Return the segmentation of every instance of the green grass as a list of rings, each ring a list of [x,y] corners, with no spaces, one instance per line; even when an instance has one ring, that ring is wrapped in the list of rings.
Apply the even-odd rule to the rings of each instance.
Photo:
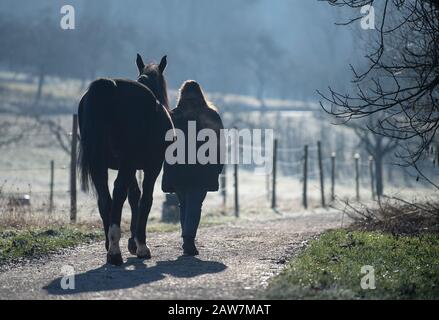
[[[46,228],[30,230],[0,230],[0,265],[22,258],[32,258],[59,251],[60,249],[73,247],[78,245],[103,239],[103,232],[95,230],[91,230],[82,228],[66,227],[56,227],[54,228]]]
[[[417,237],[398,237],[378,232],[366,232],[338,230],[325,233],[318,239],[313,241],[297,258],[292,261],[280,275],[275,278],[268,288],[264,296],[270,299],[439,299],[439,237],[435,235],[425,235]],[[361,273],[361,268],[366,265],[374,266],[375,272],[375,290],[362,290],[361,285],[361,279],[366,275]]]

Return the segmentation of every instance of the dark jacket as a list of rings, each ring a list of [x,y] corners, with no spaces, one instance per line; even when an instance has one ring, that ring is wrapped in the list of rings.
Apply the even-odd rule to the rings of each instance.
[[[219,187],[218,179],[223,167],[223,163],[220,158],[220,131],[223,127],[222,121],[218,113],[214,110],[210,108],[205,108],[201,110],[193,111],[182,110],[182,108],[175,108],[171,114],[175,128],[183,131],[186,137],[185,164],[176,164],[170,165],[165,160],[163,177],[162,182],[162,190],[167,193],[176,192],[176,189],[181,189],[200,188],[206,191],[218,191]],[[201,129],[214,129],[217,135],[217,160],[216,164],[200,164],[197,159],[196,164],[189,164],[188,159],[188,121],[195,121],[197,135]],[[206,142],[197,142],[196,147],[197,153],[200,146]]]

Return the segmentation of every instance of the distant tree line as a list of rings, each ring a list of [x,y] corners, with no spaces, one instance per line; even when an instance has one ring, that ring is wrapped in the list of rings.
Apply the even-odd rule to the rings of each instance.
[[[0,18],[0,47],[4,48],[0,51],[0,64],[11,70],[32,74],[38,78],[38,84],[35,99],[35,105],[40,101],[43,87],[47,76],[58,76],[62,78],[75,78],[85,81],[94,77],[104,70],[111,70],[111,61],[117,61],[124,58],[124,49],[133,44],[129,42],[134,36],[126,38],[124,34],[136,35],[128,26],[120,26],[115,33],[109,25],[109,21],[100,14],[96,16],[90,11],[79,21],[77,30],[67,31],[60,28],[59,23],[60,16],[54,16],[42,11],[38,18],[18,19],[8,16],[3,11]]]
[[[59,25],[61,17],[59,10],[65,2],[59,0],[23,1],[4,0],[0,5],[0,44],[3,49],[0,53],[0,67],[19,72],[26,72],[38,77],[38,89],[36,93],[36,102],[40,97],[47,75],[78,78],[86,81],[98,76],[136,77],[136,70],[133,61],[138,51],[150,59],[157,59],[167,53],[169,57],[168,79],[171,87],[175,88],[189,78],[194,78],[203,84],[207,91],[250,95],[257,96],[263,106],[265,98],[312,99],[316,86],[325,86],[328,81],[342,83],[333,61],[329,64],[324,64],[328,59],[337,60],[337,41],[329,41],[322,44],[316,36],[309,40],[319,48],[331,47],[328,52],[323,51],[315,53],[322,56],[322,65],[307,65],[293,58],[292,49],[295,57],[307,59],[302,47],[289,43],[290,35],[307,34],[307,30],[298,30],[292,20],[287,20],[282,34],[275,33],[260,21],[263,17],[274,18],[274,13],[261,10],[283,6],[297,15],[298,9],[304,12],[313,7],[301,1],[281,1],[275,5],[259,0],[225,0],[220,2],[193,0],[158,0],[121,2],[117,0],[96,1],[74,0],[68,2],[76,8],[76,30],[62,30]],[[318,25],[312,32],[324,39],[331,19],[326,10],[312,13],[318,16],[313,23]],[[335,34],[328,34],[328,39],[334,39]]]

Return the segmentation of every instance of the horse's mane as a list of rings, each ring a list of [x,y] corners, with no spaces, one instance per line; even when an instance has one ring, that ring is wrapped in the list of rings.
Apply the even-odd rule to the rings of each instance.
[[[167,83],[165,78],[161,72],[160,71],[157,65],[151,63],[146,66],[144,70],[145,70],[145,73],[150,74],[155,74],[158,80],[159,84],[159,88],[157,88],[157,92],[156,97],[164,106],[167,110],[170,110],[169,105],[168,95],[167,88]]]

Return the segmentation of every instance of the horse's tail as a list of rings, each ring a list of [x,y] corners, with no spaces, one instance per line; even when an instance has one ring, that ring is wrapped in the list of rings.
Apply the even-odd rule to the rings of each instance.
[[[94,180],[93,177],[99,177],[108,169],[107,162],[108,151],[107,153],[109,126],[109,114],[112,110],[111,106],[114,100],[114,95],[116,87],[116,83],[110,79],[100,79],[93,82],[86,93],[81,100],[78,110],[79,127],[80,131],[79,166],[82,189],[89,192],[90,186],[90,182]]]

